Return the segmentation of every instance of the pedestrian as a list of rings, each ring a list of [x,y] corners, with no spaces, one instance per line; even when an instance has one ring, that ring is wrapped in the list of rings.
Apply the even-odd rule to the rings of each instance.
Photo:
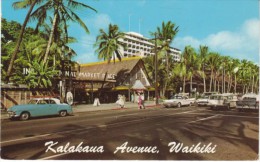
[[[94,100],[93,106],[100,106],[100,103],[99,98],[96,97]]]
[[[125,104],[124,97],[123,96],[119,94],[118,96],[118,100],[116,101],[116,105],[117,104],[121,107],[119,108],[124,108],[124,102]]]
[[[144,93],[141,93],[141,101],[142,99],[141,103],[144,110],[145,108],[145,100]]]
[[[142,98],[140,94],[138,92],[138,108],[141,109],[142,109]]]
[[[131,97],[131,102],[134,103],[134,94],[132,92]]]

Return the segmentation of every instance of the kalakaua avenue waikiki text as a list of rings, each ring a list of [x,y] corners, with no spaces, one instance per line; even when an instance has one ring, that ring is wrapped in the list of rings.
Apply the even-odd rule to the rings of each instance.
[[[59,142],[49,141],[45,143],[46,151],[44,152],[52,152],[56,154],[63,153],[98,153],[102,154],[105,150],[104,146],[93,146],[85,145],[84,146],[83,141],[76,145],[72,145],[69,141],[64,145],[59,144]],[[168,143],[169,151],[169,153],[196,153],[200,154],[205,153],[211,154],[216,152],[217,145],[212,144],[211,142],[206,144],[207,143],[201,143],[201,142],[194,144],[190,145],[186,145],[183,143],[173,141]],[[119,146],[115,148],[114,154],[125,153],[135,153],[133,154],[139,153],[158,154],[160,151],[158,147],[156,146],[132,146],[128,145],[128,142],[125,142]]]

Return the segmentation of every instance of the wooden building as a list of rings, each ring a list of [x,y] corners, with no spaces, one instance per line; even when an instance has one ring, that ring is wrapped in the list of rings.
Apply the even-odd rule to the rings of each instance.
[[[94,98],[99,98],[101,103],[111,103],[116,102],[117,98],[119,94],[124,95],[126,99],[126,101],[130,101],[132,95],[135,95],[135,89],[132,89],[133,86],[137,81],[145,87],[145,95],[146,99],[153,98],[155,92],[150,92],[149,89],[152,89],[151,83],[149,81],[147,73],[145,69],[143,61],[140,57],[134,57],[130,58],[123,58],[121,61],[117,60],[109,63],[106,61],[86,64],[82,64],[77,68],[71,72],[71,84],[71,88],[75,103],[80,103],[93,104]],[[31,90],[25,85],[1,84],[1,108],[8,108],[16,104],[24,104],[28,102],[32,97],[47,96],[60,97],[60,87],[54,83],[54,85],[52,93],[49,89],[45,89]],[[70,82],[69,79],[69,75],[66,70],[65,76],[67,90]],[[55,82],[58,84],[62,77],[57,76]]]

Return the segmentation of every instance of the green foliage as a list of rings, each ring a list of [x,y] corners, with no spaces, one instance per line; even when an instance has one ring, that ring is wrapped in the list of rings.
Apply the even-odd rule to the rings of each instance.
[[[40,63],[36,60],[32,61],[34,62],[28,64],[29,66],[30,71],[28,75],[25,75],[20,72],[19,73],[19,74],[14,76],[14,81],[19,84],[25,84],[34,89],[35,88],[48,88],[52,87],[52,81],[54,76],[57,76],[58,72],[59,71],[52,69],[54,68],[50,67],[45,66],[41,61]]]
[[[118,26],[116,25],[109,24],[108,32],[107,33],[102,29],[100,29],[100,33],[97,37],[96,39],[96,43],[93,46],[97,48],[95,52],[98,54],[98,58],[101,59],[108,60],[108,63],[113,59],[115,63],[115,58],[117,58],[120,60],[121,60],[122,54],[121,54],[119,49],[122,48],[126,48],[124,43],[118,41],[124,37],[124,35],[121,31],[120,33]]]
[[[43,58],[44,54],[47,44],[47,38],[43,36],[48,34],[42,32],[34,33],[33,28],[26,28],[24,35],[23,41],[20,47],[20,50],[18,54],[17,58],[14,63],[14,68],[15,74],[11,78],[11,82],[19,84],[25,84],[32,88],[46,88],[51,86],[54,79],[53,75],[57,73],[56,69],[60,68],[60,61],[62,53],[61,48],[54,43],[52,44],[51,51],[52,57],[49,58],[49,66],[44,66],[40,63],[41,58]],[[17,39],[17,34],[22,26],[18,23],[13,21],[9,22],[2,18],[2,24],[4,27],[4,33],[2,33],[2,37],[1,46],[2,44],[1,53],[1,66],[2,80],[4,80],[8,66],[11,54],[12,54],[16,44],[15,42]],[[27,76],[23,74],[23,68],[30,68],[33,72],[28,75]],[[68,51],[69,47],[65,46],[65,50]],[[58,57],[54,58],[55,54],[58,54]],[[13,28],[9,27],[13,25]],[[74,52],[72,49],[72,53]]]

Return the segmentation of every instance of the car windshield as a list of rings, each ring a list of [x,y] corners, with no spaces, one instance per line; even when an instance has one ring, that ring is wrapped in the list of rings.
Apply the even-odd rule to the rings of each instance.
[[[30,104],[37,104],[37,100],[31,100],[27,103]]]
[[[182,96],[173,96],[172,99],[182,99]]]
[[[201,98],[205,99],[209,99],[209,96],[204,96]]]
[[[221,98],[221,96],[211,96],[210,99],[216,100],[220,100]]]

